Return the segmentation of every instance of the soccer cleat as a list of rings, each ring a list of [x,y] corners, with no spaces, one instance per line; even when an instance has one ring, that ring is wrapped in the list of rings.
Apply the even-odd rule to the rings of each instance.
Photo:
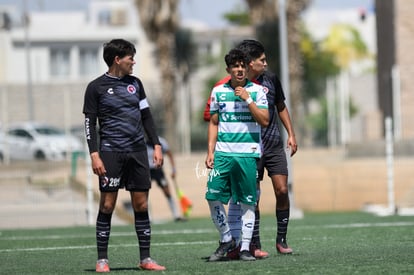
[[[269,253],[258,248],[254,250],[254,254],[253,254],[256,259],[264,259],[269,257]]]
[[[283,254],[292,254],[293,250],[289,247],[286,241],[287,240],[283,238],[279,240],[277,240],[276,244],[276,248],[278,252],[278,253]]]
[[[101,273],[105,273],[110,272],[109,264],[108,259],[98,259],[96,263],[96,272]]]
[[[138,268],[140,268],[142,270],[162,271],[166,270],[166,267],[162,266],[158,264],[153,260],[151,258],[147,258],[143,260],[142,260],[139,265]]]
[[[244,251],[240,251],[239,256],[240,260],[245,261],[254,261],[257,259],[253,256],[252,256],[248,250],[242,250]]]
[[[210,262],[221,261],[219,260],[224,260],[227,258],[226,255],[227,252],[232,250],[236,248],[236,243],[234,238],[232,238],[232,240],[228,242],[219,242],[219,246],[214,253],[210,256],[208,261]]]

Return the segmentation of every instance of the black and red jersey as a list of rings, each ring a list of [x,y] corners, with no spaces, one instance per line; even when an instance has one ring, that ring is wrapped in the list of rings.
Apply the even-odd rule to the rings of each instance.
[[[141,151],[145,149],[144,132],[144,127],[142,121],[142,111],[149,107],[146,97],[145,91],[141,81],[136,77],[129,75],[119,78],[104,74],[88,84],[85,94],[83,112],[86,116],[91,115],[97,119],[99,124],[100,151],[130,152],[137,151]]]

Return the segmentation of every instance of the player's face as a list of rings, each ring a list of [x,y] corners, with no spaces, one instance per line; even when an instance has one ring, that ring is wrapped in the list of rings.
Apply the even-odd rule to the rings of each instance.
[[[244,82],[247,76],[247,69],[245,63],[239,61],[227,68],[227,72],[230,74],[232,81],[232,83],[238,83],[238,84],[243,86],[244,84]]]
[[[121,72],[123,75],[127,75],[132,74],[133,70],[133,65],[136,63],[134,59],[134,56],[130,55],[128,55],[120,59],[119,60],[119,68]]]
[[[266,69],[267,68],[267,64],[266,55],[263,53],[260,57],[251,61],[249,65],[249,70],[250,70],[256,74],[258,76],[263,73]]]

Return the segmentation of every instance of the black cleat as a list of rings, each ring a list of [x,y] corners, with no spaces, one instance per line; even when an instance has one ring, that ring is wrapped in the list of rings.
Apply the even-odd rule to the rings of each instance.
[[[219,242],[219,246],[213,254],[209,257],[208,261],[211,262],[219,261],[223,260],[227,260],[226,253],[231,250],[233,250],[236,246],[235,238],[234,240],[232,237],[232,240],[228,242]]]
[[[255,261],[256,259],[255,257],[251,255],[251,253],[247,250],[243,250],[242,252],[241,250],[239,256],[240,260],[245,261]]]

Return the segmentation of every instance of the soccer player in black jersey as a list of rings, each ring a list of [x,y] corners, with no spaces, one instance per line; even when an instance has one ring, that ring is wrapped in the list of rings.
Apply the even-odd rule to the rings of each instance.
[[[96,272],[109,272],[108,251],[108,245],[111,227],[111,218],[115,207],[119,189],[124,188],[130,192],[132,205],[134,211],[135,227],[139,245],[140,260],[138,265],[139,269],[152,270],[165,270],[166,268],[156,263],[150,256],[150,248],[151,230],[148,212],[148,193],[151,186],[147,152],[144,134],[149,138],[154,146],[154,155],[153,160],[155,167],[161,167],[163,163],[163,157],[161,147],[143,85],[140,79],[132,75],[136,50],[134,45],[128,41],[121,39],[114,39],[104,44],[103,58],[108,67],[108,71],[88,84],[85,93],[83,111],[85,118],[85,131],[91,159],[93,172],[99,177],[99,185],[100,195],[99,210],[96,222],[96,235],[98,259],[96,263]],[[98,149],[97,140],[98,134],[100,139],[100,144]],[[97,131],[97,121],[99,125],[99,134]]]
[[[288,254],[292,253],[292,249],[288,246],[286,238],[288,225],[290,214],[290,204],[288,192],[288,174],[286,154],[278,124],[278,117],[287,131],[287,135],[286,145],[290,152],[290,157],[296,153],[297,149],[297,144],[289,113],[287,107],[284,102],[285,98],[281,84],[276,75],[266,70],[267,64],[265,52],[263,45],[259,42],[255,40],[244,40],[237,47],[244,51],[250,58],[248,79],[255,79],[268,90],[267,95],[269,106],[270,122],[268,126],[262,129],[263,154],[258,166],[258,190],[260,193],[260,187],[259,183],[263,178],[264,172],[264,168],[266,168],[268,175],[271,179],[276,199],[276,220],[277,224],[276,245],[276,250],[282,254]],[[251,242],[260,249],[259,225],[260,215],[258,202],[256,213],[257,222],[255,225],[256,229]]]

